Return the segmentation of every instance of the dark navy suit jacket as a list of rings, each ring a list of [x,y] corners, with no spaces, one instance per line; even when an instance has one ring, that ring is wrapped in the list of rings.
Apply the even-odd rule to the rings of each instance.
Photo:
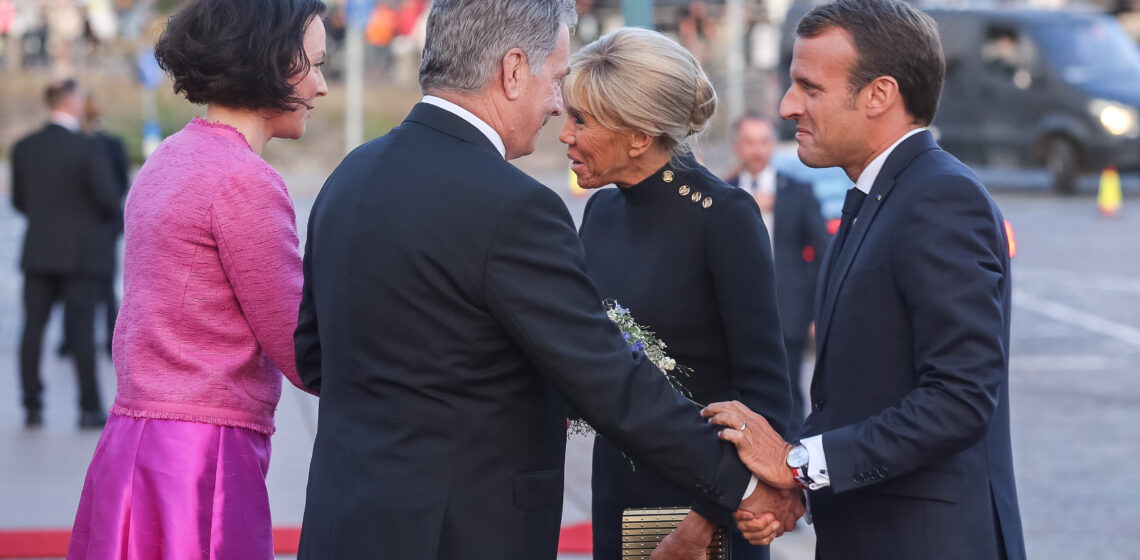
[[[555,559],[562,507],[566,423],[565,398],[595,429],[641,462],[651,465],[729,522],[751,476],[734,452],[643,356],[633,354],[605,314],[597,290],[586,275],[584,254],[570,215],[559,196],[504,160],[479,130],[446,110],[420,103],[397,129],[353,151],[328,179],[311,212],[304,262],[305,281],[295,345],[299,372],[307,386],[320,391],[319,424],[310,471],[299,558],[376,558],[534,560]]]
[[[812,410],[803,435],[822,434],[831,488],[810,493],[820,559],[1023,559],[1025,555],[1011,459],[1008,376],[1011,280],[1008,247],[1002,215],[973,172],[939,147],[925,130],[903,141],[886,160],[833,266],[826,256],[817,308],[818,355],[812,389]]]

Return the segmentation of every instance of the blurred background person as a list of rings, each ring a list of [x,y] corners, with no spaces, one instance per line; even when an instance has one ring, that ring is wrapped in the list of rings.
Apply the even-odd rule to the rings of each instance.
[[[68,559],[211,557],[271,560],[273,556],[272,524],[265,480],[282,373],[299,388],[293,346],[302,275],[294,206],[281,176],[260,157],[271,138],[301,138],[316,98],[328,93],[321,71],[326,48],[320,0],[194,0],[172,16],[154,51],[159,63],[190,102],[206,106],[205,118],[196,118],[164,142],[142,167],[128,198],[125,215],[124,299],[113,343],[119,392],[88,471],[70,542]]]
[[[76,57],[85,54],[79,42],[83,36],[85,28],[85,19],[80,7],[72,0],[46,0],[43,4],[46,15],[48,48],[53,60],[52,71],[57,76],[74,74],[77,69],[85,66],[86,59]]]
[[[124,229],[122,209],[122,203],[130,184],[128,155],[124,141],[104,129],[99,106],[92,96],[88,96],[85,106],[85,117],[84,128],[87,133],[95,137],[108,159],[114,177],[118,204],[115,219],[109,224],[112,229],[112,241],[115,246]],[[115,288],[115,281],[118,268],[116,251],[112,251],[110,273],[103,278],[97,297],[97,303],[105,306],[106,341],[105,346],[109,354],[112,347],[112,339],[119,308],[119,304]]]
[[[706,3],[700,0],[695,0],[682,9],[680,19],[678,23],[678,33],[681,43],[703,64],[709,64],[718,39],[716,21],[709,15]]]
[[[749,195],[724,183],[695,161],[685,141],[705,129],[717,105],[716,95],[698,61],[678,43],[655,31],[628,27],[603,37],[574,54],[563,91],[567,117],[560,136],[580,186],[592,190],[613,183],[620,188],[598,191],[587,203],[580,232],[589,273],[603,298],[617,301],[668,345],[669,356],[693,371],[675,376],[691,399],[701,404],[732,399],[748,403],[781,430],[787,426],[791,403],[777,304],[770,243],[761,216]],[[599,435],[595,440],[593,460],[593,531],[595,560],[615,560],[621,557],[622,510],[643,507],[681,507],[692,502],[686,493],[643,465],[636,466],[614,445]],[[693,553],[703,553],[717,527],[700,515],[689,514],[685,534],[699,536]],[[768,558],[767,547],[751,547],[733,527],[730,531],[734,560]]]
[[[776,280],[776,289],[793,399],[792,414],[789,433],[797,433],[806,413],[801,380],[802,363],[806,345],[811,336],[814,299],[821,258],[825,252],[829,236],[819,203],[810,186],[777,171],[771,160],[777,141],[774,123],[759,113],[748,112],[733,124],[733,150],[738,160],[738,170],[725,181],[750,193],[756,201],[772,241]]]
[[[106,420],[97,386],[94,341],[94,303],[100,279],[109,273],[114,245],[108,224],[114,219],[118,206],[116,190],[108,162],[96,141],[79,131],[84,98],[76,80],[51,82],[44,95],[50,111],[49,123],[42,129],[19,141],[12,151],[12,205],[28,218],[21,267],[25,274],[24,293],[25,321],[20,350],[20,368],[27,427],[42,425],[42,384],[39,372],[44,329],[56,302],[62,300],[65,305],[65,336],[71,343],[79,384],[79,427],[84,428],[101,428]]]
[[[110,354],[112,345],[112,339],[119,306],[115,288],[115,282],[117,271],[117,253],[114,249],[123,230],[122,202],[129,186],[129,167],[127,151],[123,141],[105,130],[103,126],[99,107],[93,96],[87,94],[84,109],[83,131],[94,137],[102,150],[112,173],[117,201],[115,216],[105,224],[110,230],[112,249],[109,253],[110,260],[109,273],[101,278],[95,296],[97,305],[103,305],[105,310],[105,347]],[[65,337],[59,348],[59,354],[66,355],[71,353],[65,332]]]

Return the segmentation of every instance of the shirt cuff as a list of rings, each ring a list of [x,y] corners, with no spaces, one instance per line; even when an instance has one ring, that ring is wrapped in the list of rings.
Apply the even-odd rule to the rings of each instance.
[[[830,486],[830,481],[827,469],[827,463],[822,441],[822,434],[801,440],[800,443],[808,450],[809,456],[809,461],[807,467],[807,474],[813,481],[809,486],[810,491]]]
[[[756,488],[758,484],[758,478],[754,475],[752,475],[748,485],[743,496],[742,501],[748,499],[752,495]]]

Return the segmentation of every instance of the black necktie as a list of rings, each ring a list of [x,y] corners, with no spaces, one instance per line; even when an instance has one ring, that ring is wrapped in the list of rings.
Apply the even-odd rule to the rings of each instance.
[[[865,193],[854,187],[847,191],[841,214],[841,221],[835,237],[829,257],[828,269],[828,278],[824,278],[825,286],[836,272],[834,268],[852,225],[866,197]]]
[[[852,188],[847,191],[841,213],[841,222],[836,235],[835,248],[834,254],[838,254],[842,247],[850,230],[852,223],[857,215],[867,195],[857,188]]]

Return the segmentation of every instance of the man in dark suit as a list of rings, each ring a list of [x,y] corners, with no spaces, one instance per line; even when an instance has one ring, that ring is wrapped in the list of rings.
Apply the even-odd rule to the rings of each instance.
[[[106,156],[96,140],[79,132],[79,117],[83,109],[83,96],[74,80],[52,83],[46,90],[46,100],[51,111],[50,122],[41,130],[19,141],[12,151],[12,198],[14,207],[26,216],[28,223],[21,262],[25,274],[24,301],[26,315],[20,353],[21,376],[27,427],[42,425],[42,385],[39,373],[43,332],[54,303],[62,299],[65,305],[65,334],[75,359],[80,391],[80,428],[100,428],[106,421],[96,383],[93,333],[95,300],[100,278],[110,273],[115,241],[108,225],[117,214],[119,199]]]
[[[733,147],[738,160],[738,170],[725,182],[751,192],[756,201],[772,239],[778,303],[793,399],[793,413],[787,433],[795,435],[800,430],[806,410],[801,380],[802,361],[812,322],[814,298],[820,263],[829,238],[819,203],[809,185],[777,171],[770,163],[776,144],[776,135],[773,123],[758,113],[748,112],[733,124]]]
[[[87,95],[84,107],[84,131],[93,136],[102,148],[111,170],[117,194],[119,198],[115,218],[107,222],[105,226],[111,229],[112,245],[116,245],[124,230],[122,203],[129,186],[129,165],[126,147],[121,139],[107,131],[103,126],[99,108],[93,97]],[[105,310],[106,341],[105,346],[109,355],[111,350],[113,334],[119,308],[118,298],[115,289],[115,281],[118,267],[116,250],[110,253],[111,261],[108,274],[102,278],[96,296],[96,306],[103,305]],[[71,354],[66,340],[60,344],[59,354],[65,355]]]
[[[644,356],[632,353],[604,312],[598,293],[586,275],[583,251],[568,211],[557,195],[506,161],[530,153],[544,121],[562,112],[560,80],[568,71],[569,27],[577,20],[572,0],[437,0],[431,9],[420,77],[425,96],[397,129],[353,151],[331,175],[311,210],[304,260],[305,279],[296,340],[298,371],[307,386],[320,392],[319,424],[310,471],[299,558],[555,559],[561,513],[566,432],[566,399],[597,431],[692,494],[708,513],[726,522],[738,507],[757,513],[774,509],[791,524],[800,506],[796,497],[759,485],[742,504],[752,478],[736,456]]]
[[[781,104],[782,117],[796,121],[800,158],[811,167],[841,166],[856,185],[847,195],[843,220],[824,262],[817,305],[818,355],[811,393],[812,409],[799,443],[788,444],[735,402],[712,405],[705,413],[724,426],[747,421],[748,431],[724,430],[726,440],[747,440],[758,453],[741,456],[762,479],[780,487],[807,486],[817,535],[818,559],[1024,559],[1025,553],[1012,467],[1009,409],[1010,262],[1002,215],[973,172],[939,147],[925,127],[934,119],[945,67],[935,22],[917,9],[896,0],[839,0],[814,9],[798,23],[791,67],[792,84]]]
[[[99,107],[89,95],[85,105],[85,127],[96,139],[107,157],[115,182],[117,201],[115,218],[107,224],[112,233],[112,249],[116,245],[124,230],[122,204],[130,185],[128,153],[124,142],[104,128]],[[115,288],[115,280],[118,269],[116,250],[111,250],[110,273],[103,278],[97,294],[97,301],[105,306],[106,348],[110,354],[113,335],[119,308],[119,303]]]

